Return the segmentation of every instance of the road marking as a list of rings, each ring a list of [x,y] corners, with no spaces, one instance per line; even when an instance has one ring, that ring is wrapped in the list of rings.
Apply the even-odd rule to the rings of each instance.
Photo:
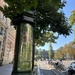
[[[51,70],[55,75],[58,75],[55,71]]]
[[[43,72],[41,70],[41,75],[43,75]]]
[[[38,75],[41,75],[40,68],[40,64],[38,64]]]

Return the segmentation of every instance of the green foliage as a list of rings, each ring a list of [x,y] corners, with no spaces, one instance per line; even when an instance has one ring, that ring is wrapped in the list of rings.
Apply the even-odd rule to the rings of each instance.
[[[65,59],[70,58],[71,59],[75,59],[75,44],[73,42],[73,41],[65,45],[63,46],[65,47],[61,47],[55,51],[54,58],[60,58]]]
[[[70,35],[71,31],[71,26],[68,25],[68,21],[63,12],[58,12],[59,10],[60,9],[64,7],[66,2],[63,1],[63,2],[60,0],[54,1],[56,0],[11,0],[13,1],[9,0],[4,0],[8,5],[9,6],[4,6],[4,8],[1,8],[0,6],[0,10],[2,10],[5,16],[8,17],[13,21],[15,16],[17,16],[23,13],[23,12],[27,12],[32,11],[35,17],[36,26],[34,32],[35,37],[34,35],[36,45],[39,45],[44,46],[45,42],[55,42],[55,38],[56,39],[58,38],[54,36],[55,35],[49,32],[52,31],[55,33],[56,31],[59,35],[63,34],[65,36]],[[48,37],[47,35],[48,33]]]
[[[48,42],[46,43],[51,42],[56,43],[55,39],[59,38],[57,37],[59,36],[54,36],[54,33],[52,32],[48,32],[42,33],[39,35],[40,32],[38,32],[38,33],[35,37],[34,35],[36,44],[34,45],[41,46],[39,45],[44,46],[45,42]],[[42,40],[42,41],[41,42],[41,40]]]
[[[73,10],[69,18],[70,24],[71,26],[75,26],[75,10]],[[75,27],[73,31],[74,31],[74,39],[73,43],[75,44]]]
[[[64,55],[63,47],[61,47],[55,52],[54,57],[58,59],[59,58],[64,59],[66,55]]]
[[[50,45],[49,54],[49,58],[52,59],[53,59],[54,55],[54,51],[52,47],[51,42]]]
[[[70,23],[71,25],[75,25],[75,10],[73,10],[69,18]]]
[[[53,38],[53,37],[47,38],[46,34],[47,32],[51,34],[50,31],[53,31],[55,33],[56,31],[59,35],[63,34],[64,36],[69,35],[70,35],[71,31],[71,27],[68,22],[67,18],[66,18],[64,13],[62,12],[58,12],[59,9],[58,9],[54,6],[51,5],[51,3],[47,3],[43,4],[40,2],[39,2],[37,7],[35,13],[34,12],[36,22],[35,35],[36,33],[38,34],[34,37],[37,38],[36,41],[38,38],[39,41],[37,42],[43,42],[42,46],[43,44],[44,46],[44,43],[48,41],[49,43],[50,41],[48,40]],[[47,40],[44,39],[43,41],[43,38],[46,38]],[[59,4],[58,7],[60,8]],[[42,41],[40,41],[41,38]],[[52,40],[53,41],[56,39]],[[54,34],[52,35],[54,36]],[[57,37],[56,38],[57,40]]]
[[[66,0],[65,1],[63,0],[64,1],[58,0],[54,1],[56,0],[51,0],[51,2],[50,2],[52,6],[56,8],[56,9],[63,8],[64,5],[65,7],[66,1]]]

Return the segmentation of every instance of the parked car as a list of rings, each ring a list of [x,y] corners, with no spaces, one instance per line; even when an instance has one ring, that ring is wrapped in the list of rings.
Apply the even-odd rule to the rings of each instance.
[[[72,75],[75,74],[75,62],[72,62],[68,68],[68,75]]]

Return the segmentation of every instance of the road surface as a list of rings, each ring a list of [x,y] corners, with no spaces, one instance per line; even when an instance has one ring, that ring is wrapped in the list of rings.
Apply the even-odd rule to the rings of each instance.
[[[65,72],[64,74],[61,72],[60,72],[53,67],[54,66],[48,65],[47,61],[38,61],[38,68],[40,69],[38,73],[40,74],[38,75],[65,75]]]

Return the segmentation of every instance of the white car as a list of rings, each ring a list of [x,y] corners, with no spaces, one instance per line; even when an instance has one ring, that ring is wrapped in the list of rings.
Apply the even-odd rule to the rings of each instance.
[[[71,75],[75,74],[75,62],[72,62],[68,68],[68,74]]]

